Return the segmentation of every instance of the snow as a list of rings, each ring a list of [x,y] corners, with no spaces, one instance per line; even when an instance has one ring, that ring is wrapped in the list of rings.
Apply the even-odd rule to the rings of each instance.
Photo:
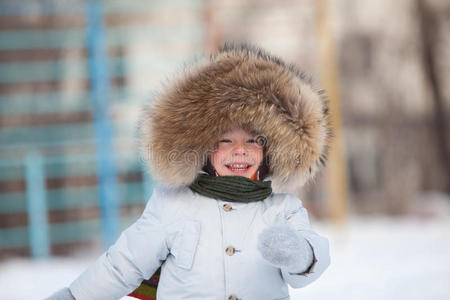
[[[291,290],[291,299],[312,299],[373,300],[397,300],[450,299],[450,219],[428,220],[423,220],[411,218],[397,219],[365,217],[351,220],[345,227],[339,228],[328,226],[315,226],[317,231],[329,237],[330,242],[331,264],[329,268],[317,281],[302,289]]]
[[[428,299],[439,300],[450,299],[450,219],[449,215],[436,219],[371,217],[352,217],[346,225],[336,225],[312,221],[314,229],[330,239],[331,264],[327,271],[316,281],[302,289],[291,289],[291,299],[373,300],[403,300]],[[45,261],[34,261],[26,259],[10,259],[0,263],[0,299],[42,299],[64,286],[66,286],[94,260],[101,253],[91,253],[69,258],[55,258]],[[122,299],[135,299],[127,297]]]

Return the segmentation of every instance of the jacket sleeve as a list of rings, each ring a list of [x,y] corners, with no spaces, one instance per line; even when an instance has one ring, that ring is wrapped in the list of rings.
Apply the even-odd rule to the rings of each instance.
[[[162,205],[164,198],[162,190],[155,188],[151,196],[141,217],[121,234],[117,241],[90,266],[70,285],[70,291],[77,300],[92,299],[118,299],[126,295],[139,286],[143,279],[148,279],[158,268],[166,258],[169,252],[166,242],[166,235],[162,215],[163,208]]]
[[[326,270],[330,263],[329,246],[328,239],[319,235],[312,230],[310,224],[307,210],[302,206],[302,201],[293,195],[288,194],[285,205],[284,216],[286,223],[292,226],[301,237],[305,238],[310,245],[313,251],[313,261],[310,267],[303,273],[292,273],[283,268],[281,272],[284,280],[293,288],[301,288],[311,283],[321,276],[322,273]]]

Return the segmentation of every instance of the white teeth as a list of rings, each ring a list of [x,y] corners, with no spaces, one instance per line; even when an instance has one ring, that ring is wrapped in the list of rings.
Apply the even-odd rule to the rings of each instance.
[[[250,165],[248,164],[228,164],[227,167],[228,167],[232,170],[234,170],[239,171],[248,169]]]
[[[232,168],[246,168],[250,165],[246,164],[229,164],[231,165],[227,165],[230,166]]]

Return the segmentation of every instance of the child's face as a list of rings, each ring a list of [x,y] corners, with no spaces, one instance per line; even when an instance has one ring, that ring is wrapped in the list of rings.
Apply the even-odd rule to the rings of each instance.
[[[223,134],[219,139],[217,148],[214,152],[210,154],[210,159],[219,176],[244,176],[250,178],[258,168],[262,160],[263,154],[263,146],[257,143],[256,136],[250,134],[241,128],[231,130]]]

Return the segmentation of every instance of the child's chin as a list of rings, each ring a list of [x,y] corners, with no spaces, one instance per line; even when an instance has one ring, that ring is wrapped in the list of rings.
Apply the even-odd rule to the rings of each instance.
[[[234,172],[230,170],[227,167],[226,175],[229,176],[241,176],[245,177],[250,178],[252,173],[251,170],[252,169],[248,169],[244,172]]]

